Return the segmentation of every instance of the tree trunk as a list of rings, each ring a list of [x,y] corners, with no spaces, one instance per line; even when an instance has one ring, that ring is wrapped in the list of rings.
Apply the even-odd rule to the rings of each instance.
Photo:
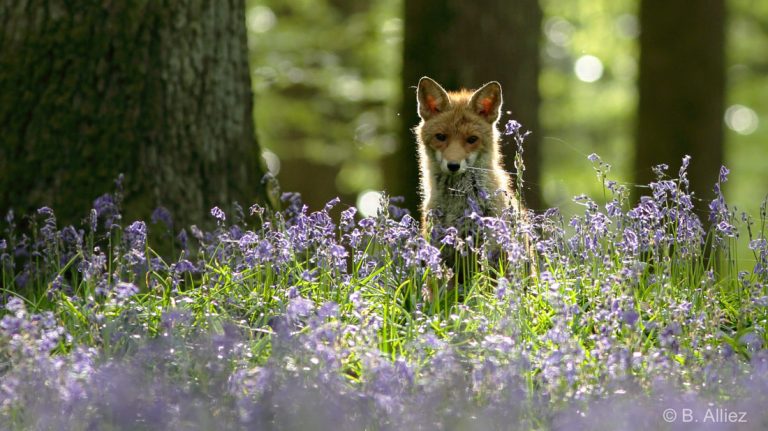
[[[686,154],[692,156],[689,177],[692,188],[698,198],[710,197],[723,159],[723,114],[725,81],[724,68],[724,24],[725,8],[723,0],[708,0],[696,2],[682,2],[658,0],[642,0],[640,8],[641,19],[638,124],[635,163],[636,184],[646,184],[653,179],[652,166],[666,162],[672,167],[671,173],[675,176],[681,159]],[[707,202],[699,201],[695,203],[703,212],[707,207]]]
[[[510,116],[502,116],[501,127],[510,118],[519,121],[525,129],[533,132],[525,141],[525,188],[522,192],[527,205],[532,208],[541,208],[540,177],[540,130],[538,112],[540,98],[537,84],[539,72],[539,42],[542,13],[537,0],[487,0],[476,2],[457,0],[405,1],[404,59],[403,64],[402,136],[400,147],[387,166],[388,192],[392,195],[404,195],[409,208],[415,210],[418,204],[418,169],[415,139],[410,129],[418,123],[415,95],[415,86],[421,76],[430,76],[451,91],[461,88],[479,88],[482,84],[494,80],[502,83],[504,103],[503,112],[510,112]],[[503,147],[506,169],[511,172],[516,148],[509,137]]]
[[[0,211],[13,207],[23,213],[44,205],[53,207],[61,221],[72,224],[87,214],[94,197],[114,189],[112,179],[125,172],[124,212],[128,218],[146,217],[158,204],[172,210],[178,225],[209,219],[208,209],[237,200],[244,205],[269,199],[261,180],[265,172],[254,132],[243,1],[209,2],[190,0],[163,2],[140,0],[116,2],[15,1],[3,0],[0,10],[0,184]]]

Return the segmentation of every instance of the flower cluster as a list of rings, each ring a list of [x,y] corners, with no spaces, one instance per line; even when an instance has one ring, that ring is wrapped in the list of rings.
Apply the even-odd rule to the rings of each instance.
[[[18,229],[13,212],[6,215],[0,246],[0,429],[211,429],[602,429],[609,418],[612,429],[665,428],[664,409],[700,408],[717,403],[748,412],[749,423],[742,429],[760,429],[768,396],[768,244],[764,233],[765,205],[759,223],[743,218],[755,264],[743,271],[728,259],[740,226],[720,191],[729,171],[722,169],[706,230],[694,207],[686,173],[690,160],[685,158],[676,179],[667,177],[668,167],[659,165],[648,195],[631,204],[625,187],[607,178],[610,167],[596,155],[589,156],[607,191],[603,202],[584,195],[573,199],[584,211],[566,221],[556,208],[523,219],[509,212],[496,219],[471,212],[464,218],[473,228],[437,227],[424,239],[417,221],[391,200],[377,216],[363,217],[336,199],[313,212],[294,194],[283,195],[284,211],[274,212],[254,204],[247,213],[238,206],[211,209],[210,228],[175,226],[168,210],[158,209],[149,220],[122,224],[119,193],[98,197],[82,228],[58,226],[54,211],[44,207],[31,217],[28,230]],[[510,124],[508,132],[521,138],[519,124]]]

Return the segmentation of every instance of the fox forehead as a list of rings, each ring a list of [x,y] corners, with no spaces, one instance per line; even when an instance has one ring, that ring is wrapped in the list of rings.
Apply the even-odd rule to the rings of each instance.
[[[450,135],[463,135],[465,136],[476,135],[480,136],[492,133],[492,125],[488,123],[472,112],[467,109],[459,109],[459,107],[452,107],[452,109],[447,110],[424,122],[421,130],[424,136],[439,133],[444,133]]]

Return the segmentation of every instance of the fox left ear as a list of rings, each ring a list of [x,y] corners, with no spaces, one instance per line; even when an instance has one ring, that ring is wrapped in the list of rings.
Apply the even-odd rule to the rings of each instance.
[[[469,103],[474,107],[476,113],[486,119],[489,123],[493,123],[499,119],[502,102],[502,93],[501,86],[497,81],[493,81],[486,84],[482,87],[474,92]]]
[[[423,120],[427,120],[437,114],[446,110],[450,104],[450,99],[446,91],[435,81],[426,76],[421,78],[418,84],[417,89],[418,113]]]

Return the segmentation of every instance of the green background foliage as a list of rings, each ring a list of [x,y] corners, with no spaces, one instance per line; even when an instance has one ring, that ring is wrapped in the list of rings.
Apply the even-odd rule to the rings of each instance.
[[[255,117],[261,145],[278,156],[281,162],[280,180],[284,190],[300,190],[307,202],[316,207],[337,195],[352,198],[364,189],[379,189],[383,187],[382,172],[378,165],[380,158],[394,150],[398,121],[396,107],[399,102],[399,75],[402,22],[398,15],[400,3],[382,0],[367,2],[343,1],[248,1],[247,22],[251,52],[252,76],[256,96]],[[308,179],[306,168],[319,174]]]

